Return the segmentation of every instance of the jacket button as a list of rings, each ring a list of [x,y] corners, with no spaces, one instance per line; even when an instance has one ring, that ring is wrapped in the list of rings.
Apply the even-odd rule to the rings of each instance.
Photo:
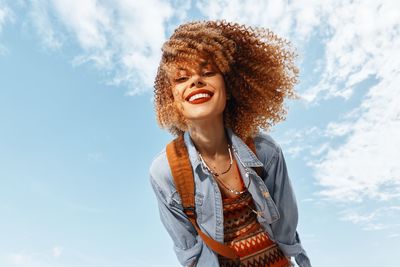
[[[263,194],[264,198],[269,198],[270,197],[270,193],[267,191],[266,190]]]

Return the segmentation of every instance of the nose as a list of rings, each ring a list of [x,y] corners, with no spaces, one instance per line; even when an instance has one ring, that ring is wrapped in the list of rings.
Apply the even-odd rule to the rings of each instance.
[[[191,84],[190,86],[191,88],[195,87],[198,88],[205,86],[207,84],[203,81],[202,81],[200,76],[199,75],[195,75],[194,78],[194,79]]]

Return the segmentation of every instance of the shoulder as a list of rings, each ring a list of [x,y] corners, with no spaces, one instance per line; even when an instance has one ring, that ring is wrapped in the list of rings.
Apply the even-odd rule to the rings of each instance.
[[[254,141],[256,148],[258,158],[265,164],[268,165],[275,158],[281,153],[281,148],[279,144],[268,134],[264,132],[260,132],[254,137]]]
[[[254,138],[255,143],[266,148],[268,148],[277,151],[280,149],[280,145],[268,134],[264,132],[259,132]]]
[[[149,170],[150,181],[152,185],[158,187],[159,190],[165,192],[166,194],[170,194],[176,188],[172,180],[172,176],[171,172],[167,158],[165,146],[153,159],[150,165]]]

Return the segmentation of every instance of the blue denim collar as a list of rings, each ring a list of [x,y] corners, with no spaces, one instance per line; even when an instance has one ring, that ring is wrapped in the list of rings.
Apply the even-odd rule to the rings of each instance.
[[[243,164],[244,166],[249,167],[258,167],[263,166],[263,164],[241,138],[236,135],[231,128],[226,128],[227,136],[232,145],[233,150],[237,153],[239,159]],[[194,170],[198,170],[197,169],[200,165],[202,169],[206,174],[206,169],[202,165],[195,146],[194,145],[192,140],[188,131],[184,132],[184,139],[186,146],[188,149],[189,157],[192,164]]]

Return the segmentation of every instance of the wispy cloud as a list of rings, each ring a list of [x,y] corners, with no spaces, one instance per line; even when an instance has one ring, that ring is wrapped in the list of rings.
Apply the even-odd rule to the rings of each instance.
[[[0,2],[0,33],[2,32],[3,28],[7,21],[13,21],[13,17],[14,17],[13,13],[10,8],[1,1]]]
[[[179,22],[186,17],[186,12],[190,7],[189,3],[182,4],[182,0],[170,2],[163,0],[135,1],[119,0],[111,2],[104,0],[71,1],[51,0],[36,0],[29,2],[25,2],[18,7],[29,15],[26,19],[24,15],[18,18],[27,27],[33,26],[41,41],[43,48],[57,51],[64,47],[69,48],[73,47],[75,52],[71,59],[72,65],[91,64],[107,75],[107,83],[115,85],[123,85],[129,88],[128,94],[132,95],[146,91],[151,88],[160,56],[160,50],[162,43],[166,40],[167,25]],[[173,4],[180,5],[176,9]]]
[[[342,129],[351,127],[347,132],[351,132],[343,144],[335,148],[328,148],[327,152],[321,160],[309,163],[314,167],[316,177],[320,184],[327,188],[321,192],[324,196],[340,201],[361,201],[365,198],[384,200],[400,198],[400,167],[396,159],[400,158],[400,107],[400,97],[397,88],[400,77],[392,77],[391,81],[386,80],[370,89],[366,99],[364,100],[357,119],[350,122],[345,120],[327,128],[332,136],[341,135]]]
[[[106,9],[106,6],[95,0],[79,1],[69,1],[53,0],[51,2],[54,9],[57,13],[58,17],[62,22],[65,27],[76,39],[81,48],[86,51],[91,49],[96,50],[101,50],[107,48],[107,34],[111,32],[112,27],[111,22],[112,24],[111,10]]]
[[[130,94],[135,94],[144,91],[152,84],[161,45],[165,38],[165,23],[172,15],[173,10],[169,3],[160,0],[140,1],[132,1],[120,0],[113,2],[91,0],[82,5],[81,1],[65,1],[53,0],[52,5],[68,34],[76,40],[81,49],[82,53],[74,58],[73,63],[80,64],[88,62],[94,63],[96,67],[102,70],[107,70],[113,73],[110,83],[117,85],[125,84],[130,86]]]
[[[49,8],[49,1],[45,0],[33,0],[31,3],[30,10],[28,14],[29,21],[25,21],[25,25],[32,25],[35,29],[40,37],[40,40],[45,49],[56,50],[62,48],[62,39],[65,38],[61,32],[54,29],[53,22],[54,18],[50,15],[52,12]]]
[[[400,158],[400,113],[400,97],[398,86],[400,79],[400,31],[400,13],[396,12],[400,7],[398,3],[391,1],[341,1],[324,5],[322,13],[327,15],[324,20],[328,33],[325,42],[325,57],[320,72],[323,76],[316,85],[304,92],[304,97],[310,101],[328,100],[334,97],[350,98],[359,83],[370,80],[374,76],[374,83],[361,87],[366,91],[360,105],[351,110],[342,118],[328,123],[322,135],[326,139],[317,150],[310,151],[315,158],[309,161],[315,172],[315,178],[324,189],[319,193],[327,199],[349,203],[360,202],[371,199],[380,201],[372,217],[361,212],[346,218],[355,224],[366,220],[363,229],[368,230],[378,230],[387,227],[387,216],[396,211],[384,209],[389,200],[396,201],[400,198],[400,167],[395,159]]]
[[[316,148],[315,145],[320,140],[322,135],[323,135],[323,131],[319,128],[315,126],[309,128],[297,129],[290,129],[284,132],[282,136],[279,137],[279,141],[280,145],[284,148],[285,153],[289,155],[294,158],[300,157],[306,160],[310,159],[310,156],[302,152],[309,152],[314,155],[320,153],[324,150],[327,145],[328,144],[324,144],[322,148]]]
[[[325,35],[324,46],[324,59],[318,73],[321,77],[317,84],[304,92],[303,97],[309,101],[316,100],[318,96],[327,99],[334,97],[341,97],[347,100],[352,96],[359,83],[371,77],[375,77],[379,80],[390,79],[398,67],[398,53],[400,44],[399,35],[400,13],[395,11],[400,8],[399,3],[387,0],[375,1],[370,0],[364,1],[354,1],[342,0],[328,3],[323,5],[321,12],[324,16]]]
[[[322,59],[318,58],[313,62],[308,62],[306,66],[316,66],[312,75],[316,77],[309,87],[300,92],[302,97],[311,107],[320,102],[340,98],[345,101],[353,97],[356,90],[363,90],[361,103],[341,117],[332,118],[323,126],[289,130],[284,135],[282,142],[286,152],[294,157],[301,156],[314,171],[315,178],[322,189],[318,195],[324,199],[338,201],[351,205],[368,199],[378,200],[381,205],[400,198],[400,166],[396,161],[400,156],[400,97],[398,88],[400,63],[400,12],[400,4],[395,1],[384,0],[378,1],[345,0],[339,1],[293,1],[289,2],[279,1],[228,1],[224,0],[214,1],[202,0],[197,5],[203,14],[210,18],[222,18],[250,25],[267,27],[295,42],[302,49],[309,46],[312,35],[318,35]],[[346,220],[353,223],[370,222],[364,225],[364,229],[383,229],[385,224],[378,221],[385,216],[377,216],[382,209],[377,205],[374,217],[361,213],[347,215]]]
[[[6,23],[13,22],[14,20],[14,15],[11,9],[1,1],[0,2],[0,38],[4,27],[5,27]],[[8,51],[7,47],[2,44],[1,41],[1,37],[0,39],[0,56],[5,55]]]
[[[396,57],[387,58],[387,54],[398,52],[398,32],[400,17],[398,10],[399,6],[398,2],[387,0],[375,1],[371,0],[363,1],[352,1],[348,0],[323,2],[315,0],[304,0],[287,2],[275,0],[265,1],[256,0],[240,1],[217,0],[219,1],[202,0],[197,2],[197,6],[200,12],[205,16],[212,19],[222,18],[254,26],[267,27],[293,41],[302,48],[306,44],[312,34],[319,34],[323,41],[324,59],[318,62],[318,72],[323,76],[318,80],[316,85],[303,92],[302,96],[309,101],[314,101],[321,93],[325,99],[339,96],[347,99],[352,95],[356,85],[370,76],[378,74],[382,71],[382,64],[390,58],[393,66]]]
[[[397,3],[392,1],[343,1],[327,14],[327,22],[332,35],[326,40],[325,61],[322,78],[315,87],[304,94],[313,93],[309,95],[310,99],[316,99],[317,95],[322,94],[327,98],[339,96],[349,98],[353,93],[357,84],[368,79],[372,76],[376,77],[374,85],[364,87],[367,91],[360,105],[349,112],[345,118],[328,124],[324,134],[331,139],[340,138],[344,140],[340,145],[327,148],[324,156],[321,160],[310,162],[315,170],[315,175],[319,183],[326,188],[320,194],[338,201],[354,201],[359,202],[365,199],[374,199],[383,200],[398,199],[400,195],[400,168],[395,159],[400,158],[400,124],[400,96],[398,88],[400,63],[400,34],[398,30],[400,26],[400,14],[394,11],[399,7]]]
[[[400,219],[398,215],[400,210],[400,206],[386,206],[373,209],[366,207],[359,207],[345,210],[340,213],[341,220],[348,221],[358,225],[364,230],[369,231],[383,230],[386,229],[390,231],[397,232],[400,230]],[[395,236],[388,236],[391,237],[397,237]]]

